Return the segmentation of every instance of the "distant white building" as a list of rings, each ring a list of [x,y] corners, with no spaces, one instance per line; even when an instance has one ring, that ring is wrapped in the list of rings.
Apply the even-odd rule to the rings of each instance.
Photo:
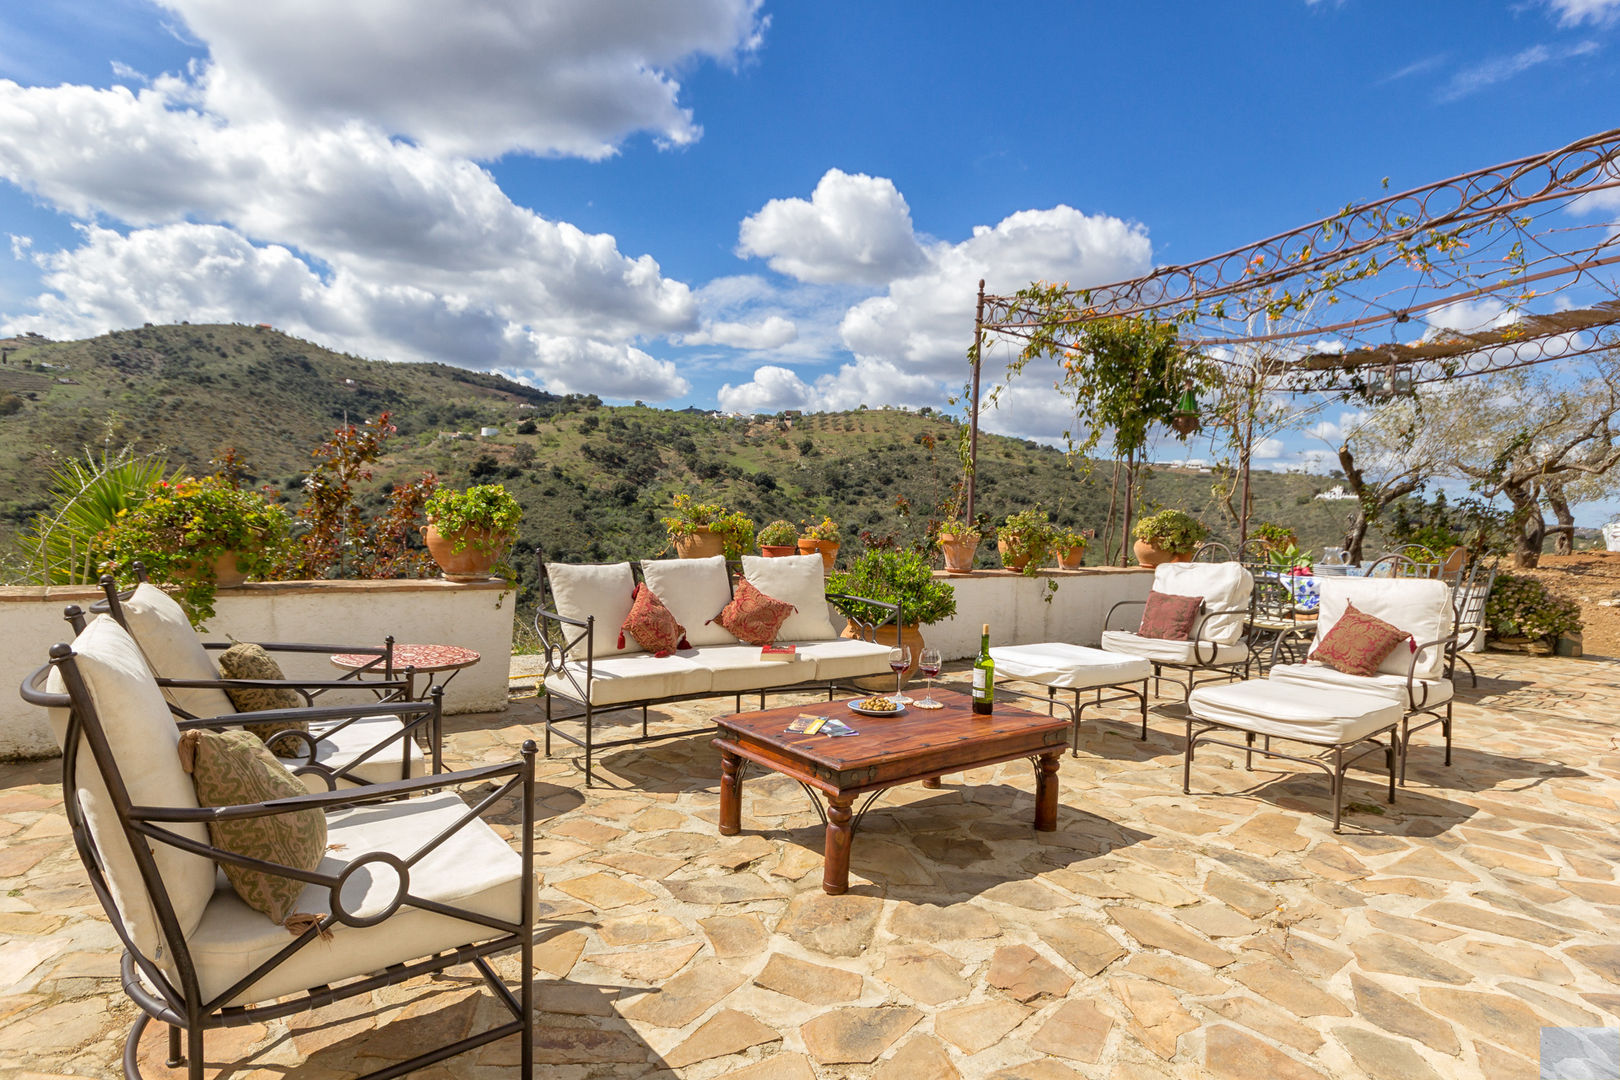
[[[1343,485],[1335,485],[1333,488],[1315,495],[1316,499],[1321,500],[1336,501],[1353,500],[1357,497],[1345,491]]]

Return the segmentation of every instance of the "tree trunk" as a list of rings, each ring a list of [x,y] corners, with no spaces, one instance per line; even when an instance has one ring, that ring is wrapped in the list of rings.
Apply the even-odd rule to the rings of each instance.
[[[1559,489],[1546,492],[1546,499],[1556,519],[1554,552],[1559,555],[1568,555],[1573,553],[1575,523],[1567,500]]]
[[[1533,568],[1538,565],[1546,530],[1546,526],[1533,485],[1527,484],[1503,488],[1503,492],[1513,504],[1516,528],[1513,561],[1515,567],[1520,569]]]
[[[1362,559],[1362,549],[1369,522],[1365,508],[1358,503],[1357,507],[1350,517],[1349,523],[1342,540],[1342,545],[1345,549],[1348,561],[1352,564],[1359,564]]]

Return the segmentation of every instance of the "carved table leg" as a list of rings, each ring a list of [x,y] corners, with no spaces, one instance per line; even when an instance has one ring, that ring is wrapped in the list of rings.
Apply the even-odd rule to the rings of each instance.
[[[932,776],[924,779],[921,783],[922,787],[930,789],[938,789],[942,787],[942,777],[938,776]]]
[[[740,758],[735,754],[727,751],[722,751],[721,758],[722,775],[720,796],[719,831],[722,835],[735,835],[740,832],[741,779],[739,773]]]
[[[1036,780],[1036,799],[1035,830],[1040,831],[1053,831],[1057,828],[1058,790],[1057,775],[1060,767],[1061,749],[1045,753],[1040,756]]]
[[[839,895],[848,891],[850,852],[853,832],[852,817],[853,795],[837,795],[829,798],[825,839],[823,889],[826,894]]]

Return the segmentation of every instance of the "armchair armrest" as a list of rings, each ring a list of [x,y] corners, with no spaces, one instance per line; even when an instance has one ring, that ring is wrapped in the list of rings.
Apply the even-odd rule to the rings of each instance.
[[[1111,606],[1105,616],[1102,628],[1105,632],[1111,628],[1110,624],[1116,611],[1122,608],[1135,607],[1145,607],[1146,600],[1127,600],[1117,602]]]
[[[852,594],[830,592],[825,594],[827,601],[836,607],[868,636],[868,640],[876,642],[878,630],[894,624],[896,647],[900,646],[903,627],[903,613],[901,605]],[[852,605],[858,611],[858,605],[874,609],[874,615],[888,614],[880,619],[864,619],[845,610],[844,604]]]

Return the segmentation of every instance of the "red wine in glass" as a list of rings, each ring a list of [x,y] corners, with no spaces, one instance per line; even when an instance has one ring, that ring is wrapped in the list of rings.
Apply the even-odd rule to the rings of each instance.
[[[901,692],[903,673],[911,664],[911,655],[909,647],[903,646],[889,649],[888,665],[896,676],[896,690],[893,700],[898,704],[902,705],[908,703],[909,699],[903,696]]]

